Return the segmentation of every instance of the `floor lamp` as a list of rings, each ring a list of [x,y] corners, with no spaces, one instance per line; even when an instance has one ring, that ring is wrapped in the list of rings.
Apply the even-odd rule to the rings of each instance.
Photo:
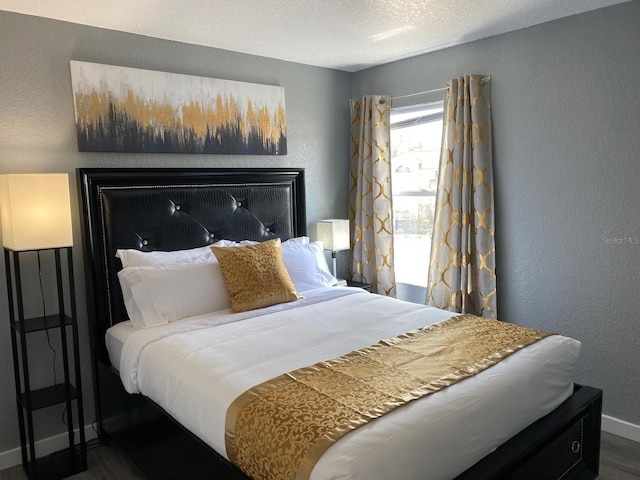
[[[23,466],[30,478],[62,478],[87,469],[86,452],[74,283],[72,251],[72,233],[68,174],[8,174],[0,176],[0,208],[5,262],[17,408]],[[45,332],[51,348],[50,330],[59,332],[62,355],[63,378],[58,378],[54,360],[52,378],[45,387],[34,388],[31,382],[28,356],[30,338],[38,332]],[[50,455],[38,455],[33,412],[54,405],[65,405],[68,448]],[[57,294],[57,313],[52,313],[46,304],[41,259],[41,254],[49,255],[52,251],[55,263],[55,290]],[[21,258],[33,259],[37,255],[39,293],[23,295],[23,277],[25,268],[21,268]],[[38,309],[42,315],[31,317],[25,316],[24,297],[32,301],[41,297],[42,305],[28,310]],[[79,434],[77,442],[74,426],[74,402]],[[63,268],[61,257],[62,252],[66,255],[67,266]],[[73,359],[73,377],[70,368],[70,359]],[[68,341],[68,332],[72,336],[71,346]]]

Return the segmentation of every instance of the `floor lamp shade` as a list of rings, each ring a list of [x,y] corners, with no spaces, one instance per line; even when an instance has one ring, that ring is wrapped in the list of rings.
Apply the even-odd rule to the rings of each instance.
[[[11,250],[19,251],[69,247],[73,245],[69,189],[69,180],[67,174],[8,174],[0,176],[0,212],[2,223],[3,246]]]

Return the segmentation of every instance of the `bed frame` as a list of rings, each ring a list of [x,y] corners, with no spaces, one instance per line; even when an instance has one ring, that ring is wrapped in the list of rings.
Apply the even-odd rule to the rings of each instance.
[[[144,251],[185,249],[215,243],[218,239],[241,240],[245,239],[262,240],[278,237],[284,240],[306,234],[304,169],[79,169],[77,175],[83,213],[83,239],[93,371],[97,431],[101,441],[116,443],[149,479],[206,478],[246,480],[246,476],[216,452],[176,422],[154,402],[144,396],[127,394],[109,360],[104,339],[105,332],[110,326],[127,318],[116,274],[122,266],[114,254],[117,248],[136,248]],[[598,476],[602,391],[586,386],[576,386],[574,394],[554,411],[532,424],[461,475],[457,480],[502,479],[594,479]]]

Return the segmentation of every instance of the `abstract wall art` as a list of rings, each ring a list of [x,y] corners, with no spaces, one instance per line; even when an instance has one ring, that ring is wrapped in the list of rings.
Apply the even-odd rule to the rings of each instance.
[[[79,152],[121,152],[283,155],[287,153],[287,142],[284,97],[284,88],[266,85],[76,61],[70,63]]]

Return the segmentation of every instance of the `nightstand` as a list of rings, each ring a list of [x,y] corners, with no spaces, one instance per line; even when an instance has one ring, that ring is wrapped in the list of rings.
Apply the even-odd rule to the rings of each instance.
[[[371,293],[372,291],[372,284],[359,282],[351,280],[347,280],[347,286],[352,287],[360,288],[367,291]]]

